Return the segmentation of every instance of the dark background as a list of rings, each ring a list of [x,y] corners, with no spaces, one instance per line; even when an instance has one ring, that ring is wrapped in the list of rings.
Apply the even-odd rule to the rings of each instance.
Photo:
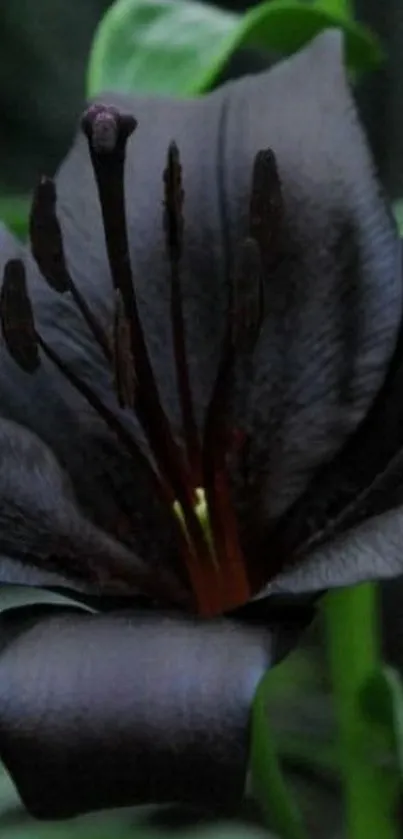
[[[75,122],[83,101],[87,55],[97,22],[110,4],[110,0],[82,0],[70,3],[65,0],[0,0],[0,100],[1,118],[0,141],[0,186],[8,191],[23,192],[30,189],[40,174],[53,171],[68,147]],[[373,27],[381,37],[388,51],[388,62],[384,69],[367,80],[358,92],[358,99],[385,185],[394,196],[403,195],[403,86],[399,83],[403,66],[403,0],[356,0],[357,16]],[[254,4],[238,0],[222,0],[222,5],[240,10]]]

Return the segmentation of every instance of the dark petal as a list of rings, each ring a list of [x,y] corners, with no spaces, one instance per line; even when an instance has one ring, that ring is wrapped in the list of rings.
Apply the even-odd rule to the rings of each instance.
[[[287,592],[295,595],[308,591],[315,591],[352,585],[369,580],[385,580],[402,575],[403,507],[400,506],[377,515],[331,540],[326,544],[318,548],[301,563],[282,574],[266,588],[265,595]]]
[[[84,402],[46,359],[35,378],[27,379],[8,357],[2,358],[0,373],[0,401],[4,415],[30,427],[49,445],[69,474],[81,507],[98,525],[125,542],[139,554],[157,562],[175,561],[172,530],[146,475],[136,469]],[[166,126],[154,147],[148,131],[157,129],[154,102],[142,102],[144,134],[139,130],[130,142],[131,150],[140,135],[140,155],[135,149],[136,179],[140,176],[141,184],[133,183],[133,162],[130,154],[127,177],[130,228],[137,231],[133,243],[135,274],[140,286],[140,299],[146,326],[152,325],[151,334],[164,358],[170,355],[171,329],[169,318],[169,277],[163,238],[163,176],[167,147],[176,123],[177,103],[164,103],[158,120]],[[115,303],[107,261],[98,198],[85,139],[81,136],[57,179],[58,205],[68,268],[79,291],[90,305],[106,332],[112,332]],[[103,357],[70,294],[58,295],[41,279],[33,259],[25,257],[28,284],[38,330],[46,341],[79,376],[92,384],[107,405],[116,407],[112,378]],[[197,216],[205,220],[199,231],[192,229],[189,252],[183,262],[187,281],[190,263],[198,267],[197,279],[202,290],[206,276],[208,289],[191,302],[195,324],[204,323],[206,311],[211,309],[211,297],[217,274],[209,270],[212,258],[222,260],[222,244],[213,237],[216,228],[219,232],[218,207],[210,213],[210,191],[203,193],[203,172],[192,165],[193,205],[197,202]],[[206,165],[210,173],[207,179],[216,193],[216,162],[207,151],[217,147],[218,118],[203,118],[203,106],[190,105],[190,113],[183,103],[181,121],[187,136],[185,163],[194,162],[194,137],[199,134],[200,124],[205,126],[205,140],[200,142],[206,150]],[[198,370],[198,357],[209,356],[212,346],[220,341],[218,304],[214,307],[215,325],[192,343],[190,366],[194,381],[203,383],[203,372]],[[173,370],[161,378],[172,407],[178,403]],[[133,429],[136,424],[121,414]],[[148,305],[144,306],[145,291],[148,296]],[[200,265],[200,253],[207,254]],[[188,119],[194,126],[185,129]]]
[[[402,294],[396,230],[380,195],[370,156],[346,80],[340,34],[334,30],[318,37],[304,50],[265,73],[230,84],[200,100],[188,102],[105,95],[100,98],[136,115],[139,125],[129,144],[126,188],[131,254],[145,328],[165,405],[179,423],[169,318],[168,284],[163,236],[162,177],[168,143],[174,138],[180,149],[185,189],[184,274],[185,314],[191,376],[200,420],[213,381],[223,329],[227,282],[239,239],[247,233],[250,185],[254,156],[260,149],[271,148],[276,158],[284,202],[284,221],[277,267],[266,276],[267,317],[259,347],[249,417],[252,439],[249,456],[251,516],[265,520],[279,516],[305,489],[314,472],[337,453],[368,410],[382,382],[394,347],[402,308]],[[79,137],[58,177],[61,216],[72,273],[106,321],[111,318],[113,300],[95,188],[84,140]]]
[[[62,818],[88,811],[140,803],[175,802],[198,804],[220,812],[238,808],[243,794],[247,764],[250,706],[258,681],[273,662],[274,639],[268,630],[246,628],[232,621],[219,621],[207,624],[139,613],[89,617],[68,612],[38,617],[16,611],[1,618],[0,689],[0,755],[16,783],[26,807],[39,818]]]
[[[15,557],[5,552],[5,540],[10,538],[10,527],[5,522],[7,511],[15,500],[9,493],[9,476],[11,481],[15,480],[18,469],[24,471],[24,466],[20,464],[18,455],[11,476],[3,466],[0,475],[0,484],[1,510],[3,518],[3,523],[0,527],[0,539],[2,550],[0,556],[0,580],[6,582],[40,585],[46,582],[63,583],[65,578],[58,577],[50,572],[48,577],[44,571],[33,566],[27,566]],[[0,351],[0,412],[2,416],[10,416],[10,411],[14,403],[21,418],[28,419],[31,413],[35,411],[35,404],[32,398],[32,391],[28,394],[23,384],[32,380],[22,372],[11,359],[3,345]],[[2,275],[6,263],[10,260],[19,259],[25,256],[23,246],[0,224],[0,266]],[[12,440],[8,443],[8,436],[10,429],[10,423],[0,419],[1,457],[2,464],[8,460],[13,446]],[[24,433],[22,429],[17,430],[19,435]]]
[[[139,555],[145,555],[152,562],[160,562],[173,554],[173,541],[168,519],[154,493],[149,476],[133,466],[126,454],[95,414],[48,360],[42,356],[41,367],[32,375],[23,372],[11,357],[3,343],[0,349],[0,415],[34,431],[52,451],[69,476],[83,517],[88,516],[94,524],[123,542]],[[0,285],[6,261],[22,257],[26,267],[28,287],[38,330],[72,367],[76,373],[92,385],[113,411],[117,408],[110,375],[102,352],[69,295],[61,296],[51,290],[38,272],[32,259],[4,228],[0,228]],[[10,429],[4,425],[1,442],[8,448],[7,437]],[[6,499],[4,493],[10,488],[3,482],[3,503],[14,504],[14,498]],[[23,581],[22,567],[17,564],[15,581]],[[1,534],[2,545],[6,542]],[[60,330],[61,321],[65,331]]]
[[[224,203],[230,210],[228,234],[230,251],[245,227],[250,163],[258,148],[272,147],[276,157],[284,202],[284,216],[279,262],[273,273],[266,276],[267,315],[256,360],[255,384],[250,412],[251,444],[249,459],[251,516],[264,490],[259,513],[263,520],[276,519],[305,489],[315,471],[334,456],[368,410],[383,381],[395,344],[402,311],[402,283],[398,239],[393,221],[380,194],[367,144],[360,126],[343,65],[343,36],[334,30],[321,35],[297,55],[265,74],[240,81],[230,89],[225,127],[223,177]]]
[[[279,514],[304,490],[313,472],[336,453],[365,413],[381,383],[392,352],[401,311],[400,271],[396,268],[396,235],[382,202],[342,68],[341,36],[333,31],[319,37],[307,49],[268,72],[229,85],[202,99],[190,102],[111,96],[101,98],[135,114],[140,124],[129,144],[126,195],[132,260],[144,324],[162,395],[171,415],[179,421],[169,318],[169,291],[163,234],[162,179],[168,143],[175,138],[181,153],[185,187],[183,281],[190,370],[200,420],[214,378],[223,329],[228,276],[238,239],[246,233],[252,163],[258,149],[272,147],[278,164],[285,205],[282,260],[273,277],[267,278],[268,316],[261,343],[251,418],[254,444],[250,453],[251,481],[248,497],[264,521]],[[171,555],[172,537],[165,523],[155,528],[155,504],[144,476],[136,474],[86,406],[53,370],[50,388],[48,364],[29,382],[8,358],[0,370],[0,403],[7,416],[30,425],[67,465],[80,503],[99,524],[116,534],[122,504],[127,504],[122,536],[142,554]],[[58,176],[59,205],[67,262],[74,281],[106,329],[113,324],[114,302],[95,184],[85,139],[80,135]],[[29,262],[28,279],[37,322],[47,341],[81,374],[97,384],[101,396],[112,404],[112,384],[103,358],[69,295],[54,296]],[[133,520],[133,534],[127,526],[127,517]]]
[[[151,597],[164,597],[171,588],[171,581],[165,577],[158,582],[158,574],[136,556],[89,521],[78,508],[69,479],[51,451],[40,439],[25,428],[3,418],[0,422],[0,453],[1,457],[0,484],[0,528],[2,553],[10,559],[0,564],[0,571],[2,581],[26,582],[30,571],[35,572],[35,581],[47,585],[55,574],[67,585],[90,592],[114,595],[132,595],[140,590]],[[6,570],[13,558],[14,578]]]
[[[94,593],[128,594],[137,591],[139,583],[136,573],[142,564],[139,558],[146,541],[148,559],[161,561],[161,545],[168,545],[158,505],[150,496],[146,502],[146,520],[137,509],[129,522],[130,505],[133,499],[128,489],[138,483],[142,499],[149,489],[132,470],[114,442],[99,426],[87,407],[46,360],[34,374],[24,373],[12,359],[3,344],[0,351],[0,493],[0,581],[38,585],[58,585]],[[41,331],[51,308],[56,321],[59,313],[53,304],[57,296],[46,292],[46,285],[22,247],[4,228],[0,228],[0,274],[8,260],[23,258],[27,267],[29,287],[33,298],[42,302],[36,321]],[[76,359],[76,368],[86,371],[87,361],[83,354]],[[107,534],[108,530],[133,548],[129,550]],[[139,554],[135,554],[133,547],[138,532],[144,537],[138,540]],[[151,550],[149,532],[154,533]],[[65,319],[69,310],[68,306],[63,309]],[[144,532],[138,526],[145,520]],[[125,474],[130,475],[130,481],[125,482]],[[32,435],[26,426],[37,433]],[[78,491],[78,504],[74,490]],[[98,528],[91,519],[98,521]]]

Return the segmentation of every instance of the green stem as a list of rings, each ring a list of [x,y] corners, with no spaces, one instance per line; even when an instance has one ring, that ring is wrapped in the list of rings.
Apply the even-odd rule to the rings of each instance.
[[[252,725],[251,756],[252,793],[259,804],[263,818],[267,827],[275,829],[281,839],[307,839],[301,815],[286,785],[277,755],[272,733],[269,725],[267,696],[271,685],[270,672],[263,679],[260,684],[254,701]]]
[[[397,839],[398,833],[393,814],[393,797],[388,773],[371,759],[371,727],[364,720],[359,704],[359,697],[364,686],[380,665],[377,590],[376,584],[366,584],[348,589],[331,592],[325,598],[325,617],[327,629],[328,651],[338,732],[339,758],[345,797],[347,832],[349,839]]]

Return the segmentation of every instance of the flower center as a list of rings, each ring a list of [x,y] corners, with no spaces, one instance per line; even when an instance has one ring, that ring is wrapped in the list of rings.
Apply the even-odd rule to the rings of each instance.
[[[151,458],[141,448],[135,437],[89,385],[65,363],[36,330],[31,304],[26,289],[24,267],[18,259],[7,264],[0,303],[4,338],[12,355],[23,368],[32,373],[39,364],[39,348],[55,364],[114,432],[133,460],[148,470],[161,501],[168,506],[195,611],[208,617],[242,606],[265,582],[264,569],[257,569],[242,549],[232,495],[228,463],[243,448],[245,433],[234,432],[231,404],[235,371],[239,360],[253,353],[259,335],[263,316],[262,262],[266,270],[267,246],[272,243],[281,207],[281,193],[274,155],[270,150],[257,153],[253,170],[249,222],[246,239],[241,243],[231,285],[227,319],[217,371],[201,431],[196,422],[188,364],[181,269],[184,230],[182,173],[178,149],[174,142],[169,146],[164,174],[164,223],[167,257],[167,280],[170,286],[172,338],[183,444],[179,444],[163,406],[143,330],[129,254],[124,188],[124,171],[127,140],[136,128],[136,121],[111,107],[96,105],[89,108],[82,119],[98,190],[115,299],[115,312],[112,338],[105,332],[72,279],[66,263],[61,230],[56,213],[56,192],[53,180],[43,179],[36,190],[31,217],[32,252],[45,279],[56,292],[71,294],[111,370],[119,407],[136,415],[149,446]]]
[[[210,550],[212,559],[216,562],[215,556],[214,541],[205,490],[199,486],[195,491],[195,500],[193,508],[196,516],[201,526],[207,543]],[[187,530],[185,514],[179,501],[175,501],[173,507],[174,512],[180,522],[187,540],[188,540],[190,547],[192,543],[191,536]]]

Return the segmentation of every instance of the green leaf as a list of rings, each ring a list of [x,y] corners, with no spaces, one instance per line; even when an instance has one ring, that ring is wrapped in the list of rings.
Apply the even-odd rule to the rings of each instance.
[[[10,230],[22,240],[26,238],[28,230],[28,224],[31,199],[26,196],[4,196],[0,198],[0,219],[5,225]]]
[[[269,672],[263,678],[258,687],[254,701],[252,717],[251,753],[250,758],[252,792],[259,803],[264,819],[269,827],[273,826],[283,839],[307,839],[302,817],[289,792],[280,767],[272,731],[270,729],[268,707],[268,699],[271,683],[271,673]]]
[[[329,665],[332,687],[332,696],[338,730],[337,740],[346,822],[346,835],[354,839],[376,839],[397,839],[399,834],[395,819],[397,800],[397,778],[395,769],[386,762],[379,763],[378,756],[388,756],[378,728],[366,718],[361,705],[361,696],[380,666],[378,610],[379,586],[372,582],[328,592],[323,602]]]
[[[299,49],[323,29],[336,27],[344,30],[348,65],[359,71],[377,67],[383,56],[378,41],[362,27],[352,21],[345,8],[345,3],[332,3],[330,8],[324,0],[309,3],[298,0],[271,0],[251,9],[244,16],[190,0],[117,0],[102,20],[95,35],[89,62],[87,85],[90,97],[108,89],[130,93],[187,96],[202,93],[211,87],[231,54],[239,47],[255,47],[290,54]]]
[[[354,19],[354,0],[320,0],[320,4],[322,8],[332,13],[341,14],[350,19]]]
[[[361,694],[360,701],[362,711],[373,724],[385,731],[392,746],[397,762],[401,778],[403,778],[403,682],[399,673],[389,666],[383,666],[368,680]]]

